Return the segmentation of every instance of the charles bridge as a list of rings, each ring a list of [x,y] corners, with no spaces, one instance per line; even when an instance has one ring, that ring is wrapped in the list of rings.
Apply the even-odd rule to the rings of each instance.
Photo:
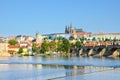
[[[106,46],[84,46],[77,48],[72,51],[71,52],[72,55],[81,56],[90,56],[103,57],[101,56],[110,57],[120,57],[120,45],[108,45]]]

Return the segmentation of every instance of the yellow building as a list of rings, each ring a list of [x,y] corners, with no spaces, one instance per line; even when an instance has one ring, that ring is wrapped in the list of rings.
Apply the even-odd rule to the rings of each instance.
[[[17,45],[8,45],[8,53],[13,54],[17,54],[19,50],[20,47],[24,48],[23,49],[23,53],[21,54],[27,54],[28,52],[28,47],[26,46],[20,46],[20,44],[15,44]]]
[[[0,56],[10,56],[10,54],[8,52],[8,43],[4,42],[5,43],[0,43]]]

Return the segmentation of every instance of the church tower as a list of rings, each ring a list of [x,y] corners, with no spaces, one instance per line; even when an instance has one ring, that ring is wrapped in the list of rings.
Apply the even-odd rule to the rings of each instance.
[[[36,42],[38,43],[42,41],[42,37],[39,33],[38,31],[36,34]]]

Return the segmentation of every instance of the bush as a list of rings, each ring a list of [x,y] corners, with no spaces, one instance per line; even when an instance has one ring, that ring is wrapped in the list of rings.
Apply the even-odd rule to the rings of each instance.
[[[24,54],[24,56],[31,56],[28,54]]]
[[[18,43],[18,41],[14,39],[11,40],[7,42],[11,45],[14,45]]]

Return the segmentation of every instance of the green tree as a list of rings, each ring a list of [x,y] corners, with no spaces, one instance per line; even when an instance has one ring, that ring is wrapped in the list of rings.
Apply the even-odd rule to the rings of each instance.
[[[105,40],[103,36],[102,39],[103,42]]]
[[[105,41],[110,41],[110,39],[106,38]]]
[[[96,41],[96,38],[94,37],[93,36],[92,41]]]
[[[41,46],[41,52],[44,53],[48,51],[49,49],[49,48],[48,44],[46,40],[44,40]]]
[[[10,45],[15,45],[19,42],[17,40],[13,39],[8,42]]]
[[[48,39],[53,40],[53,37],[51,36],[49,36]]]
[[[70,51],[70,44],[68,40],[66,39],[64,39],[63,42],[63,44],[62,48],[63,46],[63,51],[67,53],[71,52]]]
[[[57,45],[55,41],[54,40],[48,43],[50,44],[47,46],[49,46],[49,50],[52,51],[56,51]]]
[[[50,37],[46,37],[42,40],[48,40],[49,38]]]
[[[37,43],[33,43],[32,47],[32,51],[35,53],[38,53],[39,50],[38,45]]]
[[[73,40],[76,39],[72,36],[70,36],[69,40]]]
[[[57,51],[60,52],[63,50],[63,46],[62,48],[63,44],[63,41],[62,40],[58,40],[57,45]]]
[[[82,43],[80,41],[76,41],[75,46],[77,47],[81,47],[82,45]]]
[[[87,39],[83,37],[79,39],[81,40],[79,41],[83,42]]]
[[[113,40],[114,41],[116,41],[117,40],[116,35]]]
[[[61,40],[65,39],[63,38],[65,37],[60,36],[56,39]]]
[[[21,46],[18,51],[19,55],[21,53],[23,53],[23,48]]]
[[[101,38],[97,38],[99,42],[102,41]]]
[[[70,46],[71,49],[74,49],[75,48],[75,44],[71,43]]]

